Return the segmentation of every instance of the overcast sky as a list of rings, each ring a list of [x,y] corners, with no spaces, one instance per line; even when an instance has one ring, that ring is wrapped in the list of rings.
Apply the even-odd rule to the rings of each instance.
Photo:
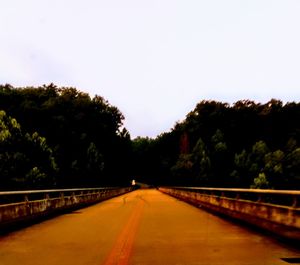
[[[117,106],[126,117],[125,125],[133,137],[139,135],[152,137],[173,127],[176,121],[184,119],[186,114],[194,108],[196,103],[204,99],[213,99],[232,103],[238,100],[247,98],[262,102],[275,98],[285,101],[300,101],[300,0],[294,0],[102,0],[0,0],[0,84],[8,83],[15,86],[37,86],[53,82],[59,86],[72,86],[93,96],[97,94],[103,96],[113,105]]]

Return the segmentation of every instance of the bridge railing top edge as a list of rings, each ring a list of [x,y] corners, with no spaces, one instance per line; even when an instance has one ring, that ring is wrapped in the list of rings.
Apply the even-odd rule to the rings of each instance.
[[[260,189],[251,189],[231,188],[215,188],[195,187],[179,187],[173,186],[175,187],[169,186],[167,187],[161,187],[163,188],[167,188],[183,190],[198,191],[206,191],[215,192],[213,191],[220,192],[225,192],[244,193],[264,194],[277,195],[287,195],[300,196],[300,190],[280,190]]]
[[[82,188],[64,189],[57,189],[39,190],[30,190],[12,191],[2,191],[0,192],[0,196],[13,195],[22,195],[33,194],[50,193],[69,192],[88,191],[109,190],[113,189],[128,188],[126,187],[97,187],[93,188]]]

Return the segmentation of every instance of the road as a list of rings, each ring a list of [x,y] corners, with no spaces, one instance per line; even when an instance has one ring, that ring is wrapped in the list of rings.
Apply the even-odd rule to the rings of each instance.
[[[147,190],[138,190],[71,213],[65,214],[15,232],[0,237],[0,265],[129,265],[154,265],[158,264],[165,265],[264,265],[289,264],[281,259],[300,257],[299,249],[292,248],[264,235],[213,215],[162,193],[153,189]]]

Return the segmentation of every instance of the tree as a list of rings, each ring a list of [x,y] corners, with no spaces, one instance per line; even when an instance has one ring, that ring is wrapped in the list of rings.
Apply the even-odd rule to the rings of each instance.
[[[269,181],[273,187],[278,189],[282,188],[287,185],[286,184],[286,180],[284,174],[284,159],[285,155],[283,151],[279,150],[275,150],[277,151],[267,153],[264,158],[265,162],[264,171],[268,176]]]
[[[249,171],[249,162],[248,156],[249,156],[246,150],[244,149],[243,148],[242,152],[234,155],[234,169],[231,174],[231,177],[234,183],[234,186],[249,188],[249,183],[251,183],[252,179],[249,175],[248,171]]]
[[[53,152],[52,154],[59,168],[57,185],[64,187],[79,186],[87,186],[90,181],[89,177],[87,173],[87,167],[90,174],[97,174],[101,172],[103,185],[119,185],[117,180],[110,181],[116,176],[121,176],[118,178],[127,178],[129,173],[127,168],[123,173],[122,169],[126,163],[122,160],[125,156],[129,157],[130,149],[130,136],[122,126],[124,117],[120,111],[115,107],[111,105],[101,96],[96,96],[92,99],[89,95],[71,87],[57,87],[53,84],[40,87],[14,88],[10,86],[0,86],[0,109],[4,109],[10,115],[15,117],[22,124],[22,128],[31,136],[36,132],[47,139],[47,143]],[[101,170],[98,168],[97,159],[103,160],[100,164],[104,163],[105,167]],[[39,168],[40,172],[45,172],[44,168]]]
[[[181,154],[178,159],[176,163],[171,169],[172,172],[176,182],[180,185],[190,185],[194,184],[193,166],[192,155],[190,154]]]
[[[102,174],[104,169],[104,159],[102,154],[100,154],[96,146],[93,142],[91,142],[87,150],[87,171],[88,177],[92,179],[92,182],[96,182],[97,184],[97,178],[101,177]]]
[[[55,181],[56,173],[58,169],[51,150],[46,143],[46,139],[42,137],[35,131],[32,135],[28,133],[23,133],[20,125],[17,120],[5,114],[5,111],[0,111],[0,166],[1,178],[0,182],[3,189],[12,187],[21,188],[29,187],[30,188],[51,187],[55,186]]]
[[[10,161],[0,165],[2,181],[8,172],[23,183],[26,179],[38,179],[43,182],[56,174],[55,182],[60,186],[86,186],[96,180],[102,185],[118,185],[128,182],[133,176],[139,180],[153,184],[174,185],[180,183],[184,185],[206,185],[224,187],[241,187],[248,188],[252,185],[261,185],[267,181],[270,187],[300,189],[299,175],[300,103],[292,102],[284,104],[280,100],[273,99],[264,104],[242,99],[232,105],[211,100],[204,100],[198,103],[194,109],[188,113],[183,121],[176,123],[170,132],[163,133],[154,139],[138,137],[132,141],[129,133],[123,126],[124,117],[117,107],[110,105],[108,101],[98,95],[92,98],[87,94],[71,87],[58,87],[52,84],[38,87],[15,88],[9,85],[0,86],[0,107],[10,116],[15,118],[22,126],[22,131],[13,119],[2,124],[0,135],[1,147],[1,161]],[[31,148],[34,152],[31,156],[25,151]],[[30,156],[36,163],[28,162]],[[8,177],[10,184],[14,178]],[[19,176],[24,176],[23,181]]]
[[[249,168],[249,173],[250,173],[252,177],[256,176],[261,172],[263,171],[264,167],[264,160],[265,156],[269,151],[269,149],[264,141],[260,140],[254,144],[252,148],[252,152],[250,153],[248,158]]]
[[[270,186],[269,181],[268,181],[266,176],[265,173],[261,172],[263,173],[259,173],[258,177],[254,178],[254,181],[252,185],[251,184],[251,188],[258,189],[270,189]]]
[[[211,138],[212,151],[211,152],[211,161],[213,172],[212,171],[211,181],[211,185],[214,186],[226,186],[231,185],[229,177],[229,173],[231,169],[231,160],[227,145],[225,141],[223,132],[219,129],[217,129],[215,133]]]
[[[192,152],[193,162],[193,169],[196,180],[197,185],[199,185],[203,186],[208,185],[209,178],[211,173],[211,163],[207,148],[205,144],[202,139],[203,138],[199,138],[199,139],[194,147]]]
[[[285,166],[286,182],[286,188],[289,189],[299,189],[300,187],[300,150],[299,146],[297,149],[295,146],[295,149],[290,151],[286,156],[285,162]]]

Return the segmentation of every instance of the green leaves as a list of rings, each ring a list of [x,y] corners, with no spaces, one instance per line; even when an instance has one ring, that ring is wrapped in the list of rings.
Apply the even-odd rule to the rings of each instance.
[[[269,181],[268,181],[266,176],[265,173],[261,172],[263,173],[259,173],[258,178],[257,176],[254,180],[254,184],[251,185],[251,188],[258,189],[269,189],[271,188],[270,185]]]
[[[57,170],[57,166],[54,158],[52,155],[52,151],[48,146],[44,137],[41,137],[36,131],[31,135],[28,133],[23,133],[20,124],[13,118],[6,115],[5,111],[0,111],[0,128],[1,126],[0,135],[0,170],[1,174],[0,183],[2,189],[10,187],[19,188],[32,187],[43,187],[46,185],[54,185],[53,176]]]
[[[111,176],[127,177],[129,174],[131,141],[129,133],[122,125],[124,117],[117,107],[111,105],[101,96],[92,97],[72,87],[58,87],[53,84],[38,87],[14,88],[10,86],[0,86],[0,108],[16,118],[22,126],[22,135],[17,137],[18,124],[15,119],[11,119],[4,127],[1,122],[0,141],[5,141],[7,145],[11,141],[10,147],[3,147],[6,153],[11,148],[11,153],[21,152],[26,154],[26,159],[34,161],[48,161],[38,164],[23,162],[29,166],[25,169],[16,169],[20,175],[24,176],[35,167],[41,172],[49,176],[55,176],[57,185],[64,186],[85,186],[90,185],[89,176],[101,176],[94,185],[108,184],[112,179],[111,184],[121,185],[113,181]],[[31,154],[27,153],[29,149]]]
[[[264,104],[254,102],[250,100],[241,100],[232,105],[214,101],[202,101],[187,115],[185,121],[177,122],[172,131],[164,137],[172,140],[173,149],[164,150],[172,159],[171,163],[172,172],[178,174],[182,171],[182,180],[186,176],[186,184],[191,183],[191,178],[187,175],[192,175],[194,185],[203,185],[203,184],[226,187],[240,187],[249,188],[250,186],[258,188],[265,187],[280,189],[300,189],[300,159],[299,155],[300,127],[299,119],[300,115],[300,103],[291,102],[284,105],[281,101],[273,99]],[[174,177],[173,183],[177,182]],[[172,156],[175,151],[177,155]],[[162,138],[158,139],[161,143]]]
[[[206,185],[210,186],[256,188],[269,187],[279,189],[300,188],[300,151],[299,147],[300,135],[300,103],[284,103],[273,99],[264,104],[254,102],[250,100],[241,100],[231,105],[220,102],[203,100],[187,115],[185,120],[176,123],[171,131],[160,135],[155,139],[139,137],[132,141],[129,133],[123,126],[124,117],[117,107],[111,105],[101,96],[92,97],[74,88],[60,88],[52,84],[42,87],[14,88],[8,85],[0,86],[0,109],[5,110],[0,112],[0,182],[10,186],[14,182],[29,185],[51,185],[48,183],[57,183],[62,186],[80,186],[105,184],[118,185],[126,182],[134,176],[140,178],[145,182],[168,185]],[[15,118],[9,117],[7,113]]]
[[[96,146],[93,142],[91,142],[87,150],[87,165],[88,173],[94,175],[101,175],[104,169],[104,160],[103,156],[99,151]]]

